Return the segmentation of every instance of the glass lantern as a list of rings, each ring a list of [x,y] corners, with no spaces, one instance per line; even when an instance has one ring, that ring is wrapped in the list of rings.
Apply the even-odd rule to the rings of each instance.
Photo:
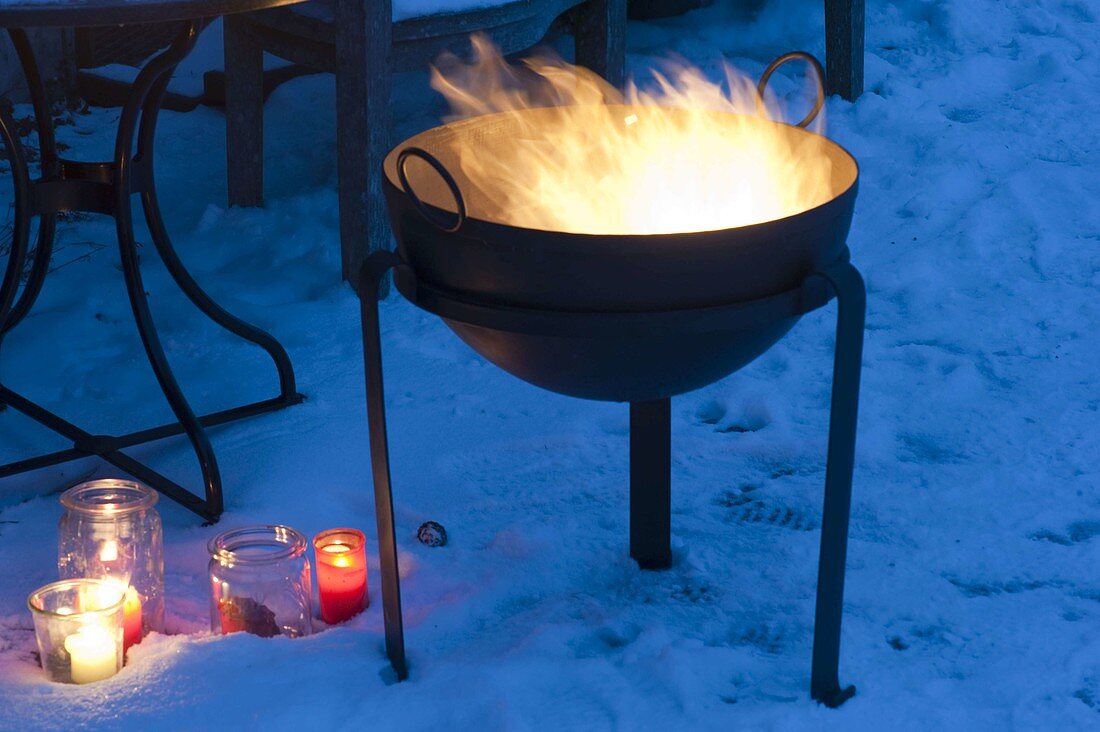
[[[208,548],[212,557],[208,567],[211,586],[211,627],[214,632],[224,634],[241,631],[264,637],[282,636],[297,637],[312,633],[311,590],[311,569],[306,553],[308,544],[305,536],[290,527],[279,525],[263,525],[239,528],[224,532],[209,542]]]
[[[159,495],[152,489],[135,481],[107,479],[82,483],[62,493],[61,502],[65,510],[59,522],[59,542],[58,565],[61,579],[86,578],[107,580],[115,583],[125,590],[125,645],[127,649],[149,631],[163,632],[164,614],[164,585],[163,536],[160,518],[154,507]]]
[[[40,588],[28,597],[28,605],[32,613],[41,664],[51,680],[66,683],[90,683],[111,677],[123,667],[124,613],[125,592],[121,585],[107,580],[77,579],[58,581]]]

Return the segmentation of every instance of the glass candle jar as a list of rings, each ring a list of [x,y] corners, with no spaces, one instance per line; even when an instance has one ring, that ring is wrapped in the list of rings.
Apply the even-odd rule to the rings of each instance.
[[[86,482],[69,489],[60,498],[65,510],[59,522],[58,568],[62,579],[79,578],[102,579],[116,583],[125,590],[125,648],[139,641],[146,631],[162,632],[164,615],[164,583],[163,538],[160,518],[154,507],[159,495],[152,489],[135,481],[107,479]]]
[[[214,632],[225,634],[243,631],[263,637],[282,635],[293,637],[308,635],[312,630],[310,565],[306,554],[308,543],[304,535],[289,527],[280,525],[263,525],[239,528],[224,532],[209,542],[208,547],[212,558],[209,564],[209,577],[211,585],[211,627]]]
[[[28,597],[28,605],[32,613],[42,667],[52,681],[81,684],[102,680],[114,675],[123,666],[124,613],[125,591],[119,584],[106,580],[76,579],[58,581],[40,588]]]
[[[338,528],[321,532],[313,540],[316,558],[316,571],[321,617],[328,624],[340,623],[356,615],[368,606],[367,569],[364,534],[358,530],[347,528]]]

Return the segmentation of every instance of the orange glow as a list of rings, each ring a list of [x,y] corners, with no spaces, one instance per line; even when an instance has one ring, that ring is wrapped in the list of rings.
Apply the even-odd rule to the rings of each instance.
[[[113,540],[109,540],[104,543],[99,554],[99,558],[101,562],[113,562],[118,560],[118,549],[117,542]]]
[[[353,566],[353,555],[350,547],[342,544],[333,544],[322,547],[321,550],[331,557],[319,558],[319,560],[332,566],[344,568]]]
[[[342,622],[361,612],[368,605],[367,588],[367,567],[363,533],[350,529],[337,529],[324,532],[314,539],[317,560],[316,575],[321,614],[324,621],[330,624]],[[353,545],[342,542],[351,541]]]
[[[466,185],[478,189],[477,198],[493,202],[498,209],[486,217],[506,224],[536,229],[595,234],[654,234],[728,229],[787,217],[825,203],[834,196],[830,162],[821,135],[790,135],[790,128],[759,117],[755,83],[727,66],[725,85],[711,82],[696,68],[668,63],[664,74],[656,76],[656,91],[644,91],[632,85],[621,93],[592,72],[551,57],[535,57],[524,62],[535,79],[510,66],[484,36],[473,37],[476,59],[470,66],[449,55],[432,72],[432,86],[446,97],[457,118],[502,113],[515,135],[464,135],[455,154]],[[527,109],[555,106],[554,116],[522,114]]]

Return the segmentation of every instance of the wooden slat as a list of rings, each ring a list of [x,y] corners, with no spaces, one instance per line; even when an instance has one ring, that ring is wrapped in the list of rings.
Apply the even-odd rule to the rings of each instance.
[[[848,100],[855,100],[863,92],[864,64],[864,0],[825,0],[826,70],[828,95],[837,94]]]

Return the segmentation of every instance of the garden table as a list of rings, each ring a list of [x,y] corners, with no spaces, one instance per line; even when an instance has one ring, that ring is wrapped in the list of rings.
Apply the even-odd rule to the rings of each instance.
[[[0,409],[11,408],[70,440],[72,447],[0,466],[0,478],[96,455],[209,520],[215,521],[223,510],[222,483],[214,451],[206,433],[208,427],[300,403],[291,363],[284,348],[269,334],[228,313],[203,290],[186,269],[172,246],[159,208],[154,179],[154,137],[159,109],[173,71],[192,49],[209,18],[294,3],[300,0],[0,0],[0,28],[5,28],[13,42],[25,76],[36,121],[40,150],[40,176],[33,179],[11,115],[0,107],[0,135],[10,166],[14,191],[12,240],[6,269],[0,282],[0,340],[27,316],[47,276],[59,213],[73,211],[104,214],[115,218],[122,275],[136,325],[149,362],[176,422],[121,435],[91,434],[0,382]],[[113,157],[109,162],[90,162],[62,159],[58,154],[45,87],[25,31],[29,27],[87,27],[157,21],[177,23],[179,31],[170,45],[144,65],[132,84],[119,120]],[[142,281],[133,223],[133,195],[139,195],[153,244],[176,285],[202,313],[233,334],[264,349],[274,362],[279,378],[279,394],[274,397],[197,417],[177,383],[160,341]],[[185,433],[197,458],[204,482],[200,496],[123,452],[129,447]],[[39,217],[36,244],[30,247],[31,220]]]

